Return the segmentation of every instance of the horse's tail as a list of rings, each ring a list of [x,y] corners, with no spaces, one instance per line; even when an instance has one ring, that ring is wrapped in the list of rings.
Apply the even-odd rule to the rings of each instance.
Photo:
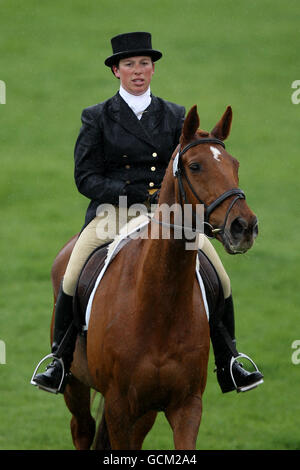
[[[93,449],[96,450],[111,450],[111,446],[105,417],[104,403],[104,399],[102,398],[98,406],[97,414],[100,418],[101,412],[102,414],[101,419],[98,425],[96,436],[93,445]]]

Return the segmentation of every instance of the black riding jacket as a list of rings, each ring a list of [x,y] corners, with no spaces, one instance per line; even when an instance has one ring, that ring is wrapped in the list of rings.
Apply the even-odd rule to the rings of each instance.
[[[98,205],[103,203],[118,204],[118,199],[127,184],[143,183],[150,189],[159,188],[163,178],[171,156],[179,141],[185,114],[185,108],[152,95],[151,103],[139,120],[118,92],[116,95],[102,103],[84,109],[82,113],[82,126],[76,142],[74,155],[75,161],[75,179],[78,190],[91,201],[87,210],[85,224],[86,226],[95,216]]]

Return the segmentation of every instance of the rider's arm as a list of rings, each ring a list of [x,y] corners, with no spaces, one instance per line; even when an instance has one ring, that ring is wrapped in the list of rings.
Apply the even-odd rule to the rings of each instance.
[[[118,198],[125,186],[125,181],[112,179],[105,176],[105,164],[103,152],[102,133],[98,123],[89,109],[84,109],[81,116],[82,124],[78,138],[76,142],[74,155],[75,161],[75,172],[74,170],[75,181],[79,192],[88,198],[114,204],[118,203]]]

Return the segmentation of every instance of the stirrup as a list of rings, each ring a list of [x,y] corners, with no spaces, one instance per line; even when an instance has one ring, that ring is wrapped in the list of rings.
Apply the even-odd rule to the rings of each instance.
[[[57,394],[61,392],[64,385],[67,377],[65,373],[65,368],[63,360],[55,355],[55,354],[51,353],[51,354],[46,355],[37,365],[32,376],[30,383],[35,386],[42,390],[47,391],[51,393]],[[60,364],[62,368],[62,377],[59,386],[56,388],[52,388],[41,385],[36,383],[35,380],[38,370],[43,362],[51,358],[57,360]]]
[[[256,370],[253,372],[260,372],[257,366],[254,362],[250,357],[243,353],[239,353],[238,356],[232,357],[230,363],[230,372],[233,384],[238,394],[240,392],[245,392],[257,387],[260,384],[264,382],[262,378],[256,382],[250,385],[238,387],[235,381],[232,370],[233,365],[236,360],[240,358],[244,358],[248,360],[249,360]]]

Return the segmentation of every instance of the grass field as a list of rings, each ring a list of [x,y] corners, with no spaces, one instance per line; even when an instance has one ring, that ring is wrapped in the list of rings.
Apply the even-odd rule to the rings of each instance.
[[[109,39],[120,32],[143,30],[152,32],[154,47],[164,52],[164,58],[157,63],[152,88],[153,94],[189,107],[197,103],[203,129],[210,130],[228,105],[232,105],[234,116],[231,136],[226,147],[240,162],[240,185],[246,193],[248,202],[260,220],[260,235],[253,249],[247,255],[232,257],[216,246],[231,278],[235,299],[238,348],[255,359],[265,375],[265,383],[254,391],[244,394],[221,394],[215,378],[213,360],[211,355],[202,422],[198,440],[198,449],[246,449],[289,450],[300,449],[299,421],[300,411],[300,366],[292,363],[292,342],[300,338],[299,309],[299,244],[300,234],[299,205],[299,137],[300,105],[291,103],[292,81],[299,79],[299,2],[294,0],[284,3],[279,0],[205,0],[151,0],[147,1],[95,0],[38,1],[0,0],[1,18],[0,77],[6,84],[6,104],[0,104],[0,147],[1,157],[0,190],[1,239],[0,252],[0,339],[6,344],[6,364],[0,364],[0,449],[73,449],[69,428],[70,416],[62,397],[40,392],[29,384],[32,372],[37,362],[49,349],[49,326],[52,303],[50,270],[53,258],[64,242],[81,227],[88,201],[78,194],[73,179],[73,149],[80,125],[80,115],[83,108],[112,96],[117,91],[118,83],[102,62],[111,52]],[[145,449],[173,449],[171,433],[164,416],[160,416],[145,442]]]

